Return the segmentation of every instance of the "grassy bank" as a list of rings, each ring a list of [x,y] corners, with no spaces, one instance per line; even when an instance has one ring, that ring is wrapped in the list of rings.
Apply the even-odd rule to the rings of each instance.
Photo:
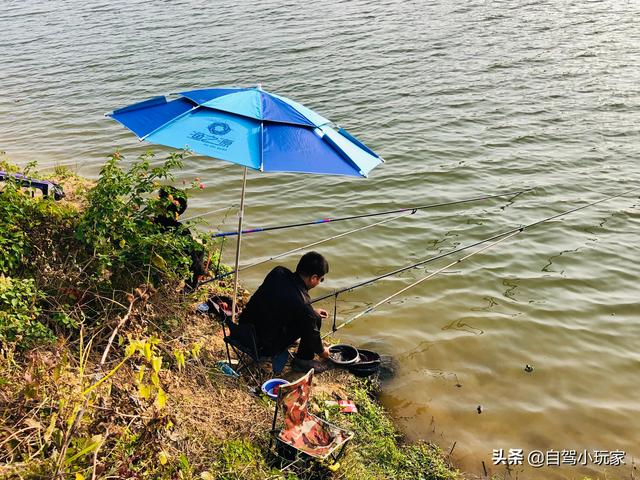
[[[458,476],[437,448],[426,444],[405,445],[386,412],[374,399],[377,385],[358,380],[342,371],[331,371],[315,376],[312,407],[316,413],[356,433],[336,471],[320,466],[282,471],[268,448],[274,404],[267,398],[254,395],[251,380],[226,378],[215,365],[227,356],[218,322],[196,312],[195,305],[210,294],[229,291],[224,281],[192,293],[184,293],[191,252],[198,249],[214,266],[217,261],[217,248],[203,236],[198,240],[160,228],[153,219],[177,199],[157,199],[158,184],[172,182],[172,173],[181,166],[181,155],[172,155],[155,168],[148,154],[123,169],[121,156],[114,154],[104,166],[97,181],[93,183],[59,167],[48,177],[64,185],[67,197],[61,202],[35,197],[8,181],[0,198],[0,478],[241,479],[281,478],[390,479],[452,479]],[[324,401],[338,398],[355,400],[359,413],[344,415]],[[5,162],[0,170],[17,169]],[[28,174],[44,178],[32,169]],[[290,371],[289,380],[300,376]]]

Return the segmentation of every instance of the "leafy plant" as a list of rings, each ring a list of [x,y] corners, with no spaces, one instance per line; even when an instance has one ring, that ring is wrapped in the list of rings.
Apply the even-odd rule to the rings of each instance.
[[[53,199],[33,196],[31,189],[22,186],[20,182],[12,176],[8,176],[2,183],[2,191],[0,191],[0,274],[15,275],[31,267],[28,260],[32,247],[34,232],[45,223],[54,220],[61,220],[70,216],[70,211],[63,207],[56,205]],[[31,163],[23,169],[24,174],[28,176],[35,173],[35,163]],[[5,162],[0,162],[0,169],[14,173],[16,169]]]
[[[40,310],[38,302],[44,295],[36,289],[33,279],[15,279],[0,275],[0,342],[17,342],[26,347],[36,341],[53,340],[54,336],[49,328],[37,320]]]
[[[136,381],[138,388],[138,394],[142,399],[149,400],[153,397],[155,398],[154,404],[159,408],[164,408],[166,401],[166,394],[160,383],[159,374],[163,362],[162,357],[157,347],[159,339],[153,337],[146,339],[139,339],[135,340],[129,339],[129,343],[125,351],[126,360],[136,354],[145,359],[147,363],[139,365]]]
[[[121,281],[133,277],[151,277],[156,280],[164,275],[187,275],[190,262],[189,252],[196,247],[191,236],[163,228],[156,220],[167,207],[167,202],[173,202],[173,198],[155,198],[150,194],[160,187],[159,181],[173,178],[171,170],[182,166],[184,153],[172,153],[160,166],[151,167],[153,155],[150,151],[144,154],[126,170],[121,167],[123,157],[116,151],[108,160],[102,169],[96,186],[88,194],[88,204],[79,221],[76,231],[76,238],[85,244],[98,261],[98,271],[102,278]],[[139,282],[140,278],[135,278],[132,283]]]

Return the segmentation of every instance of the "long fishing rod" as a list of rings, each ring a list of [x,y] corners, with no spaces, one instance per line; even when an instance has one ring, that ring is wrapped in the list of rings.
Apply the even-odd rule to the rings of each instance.
[[[416,214],[418,208],[413,209],[399,209],[400,215],[376,223],[361,227],[308,244],[282,253],[263,260],[240,267],[239,270],[244,270],[308,248],[332,240],[354,233],[391,221],[404,216]],[[500,194],[444,203],[425,206],[423,208],[463,203],[474,201],[487,198],[493,198],[510,194],[517,196],[526,191],[532,190],[532,188],[514,192],[507,192]],[[200,282],[200,286],[229,276],[235,273],[235,270],[222,274],[218,274],[218,270],[216,270],[216,275],[209,279]],[[362,215],[347,218],[361,218],[395,212],[394,210],[389,212],[380,212],[372,214]],[[222,240],[224,243],[225,238],[223,235]]]
[[[330,293],[314,299],[310,303],[314,303],[332,297],[336,297],[340,294],[373,283],[377,281],[426,264],[468,249],[490,242],[519,231],[531,228],[538,225],[602,203],[617,198],[624,196],[640,189],[640,187],[636,187],[619,194],[613,195],[600,200],[553,215],[520,227],[514,228],[509,230],[478,241],[415,263],[378,276],[351,286],[336,290]]]
[[[408,290],[458,264],[473,256],[478,254],[522,232],[524,229],[519,229],[477,250],[462,257],[418,280],[389,296],[350,318],[339,325],[337,327],[334,320],[334,325],[331,331],[322,336],[322,340],[336,331],[351,323],[357,319],[367,314],[401,294]]]
[[[336,218],[328,218],[299,223],[257,228],[242,230],[243,235],[252,233],[270,231],[311,225],[328,223],[363,218],[413,211],[467,203],[506,196],[516,196],[532,190],[536,187],[531,188],[523,189],[517,191],[505,192],[497,194],[482,196],[461,200],[424,205],[370,213]],[[214,238],[238,235],[238,230],[234,231],[222,232],[211,235]]]
[[[257,266],[308,248],[358,232],[376,226],[404,217],[415,214],[417,212],[415,211],[405,212],[399,215],[378,222],[354,229],[329,237],[289,250],[268,258],[242,266],[238,270],[240,271]],[[227,277],[235,273],[236,270],[224,273],[203,281],[198,285],[201,285]]]

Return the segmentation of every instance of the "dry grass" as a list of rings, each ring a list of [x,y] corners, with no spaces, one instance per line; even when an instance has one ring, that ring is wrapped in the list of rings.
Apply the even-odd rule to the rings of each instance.
[[[424,478],[455,478],[433,451],[410,447],[407,452],[397,444],[393,427],[383,411],[367,395],[360,383],[343,370],[332,370],[315,376],[312,390],[313,408],[320,414],[327,414],[324,399],[355,399],[361,412],[355,416],[344,416],[330,409],[331,420],[357,432],[338,472],[313,469],[285,475],[271,466],[272,458],[266,453],[274,408],[272,400],[254,394],[256,384],[249,378],[234,379],[225,376],[216,368],[216,362],[227,359],[220,325],[211,317],[196,313],[195,305],[172,287],[154,293],[146,302],[139,302],[119,334],[124,338],[157,337],[163,361],[159,377],[168,399],[163,409],[139,396],[138,371],[144,361],[133,358],[103,386],[89,404],[75,434],[76,439],[101,435],[102,442],[94,458],[86,458],[65,470],[68,475],[78,471],[88,478],[96,471],[96,478],[132,478],[196,479],[205,471],[221,479],[268,478],[318,478],[351,479],[414,478],[410,472],[430,468],[437,461],[442,473]],[[60,436],[71,416],[71,407],[82,402],[81,390],[87,386],[79,374],[78,341],[61,341],[55,347],[30,351],[19,356],[5,350],[0,360],[0,449],[0,479],[51,478],[60,443],[51,432],[52,424]],[[109,334],[116,323],[115,319],[104,324],[95,340],[84,375],[85,381],[97,368]],[[107,372],[122,360],[126,343],[113,342],[113,351],[103,369]],[[203,346],[198,354],[189,356],[181,369],[173,356],[175,351],[190,351],[195,345]],[[281,376],[290,381],[302,374],[286,369]]]

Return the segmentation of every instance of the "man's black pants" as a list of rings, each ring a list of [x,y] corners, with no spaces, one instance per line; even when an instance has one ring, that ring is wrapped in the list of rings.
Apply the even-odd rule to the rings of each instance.
[[[303,330],[301,326],[285,331],[288,346],[292,344],[299,339],[301,340],[296,353],[296,357],[302,360],[312,360],[315,354],[313,346],[313,339],[303,335]],[[321,327],[322,319],[318,318],[316,321],[316,327],[318,331],[321,331]]]

